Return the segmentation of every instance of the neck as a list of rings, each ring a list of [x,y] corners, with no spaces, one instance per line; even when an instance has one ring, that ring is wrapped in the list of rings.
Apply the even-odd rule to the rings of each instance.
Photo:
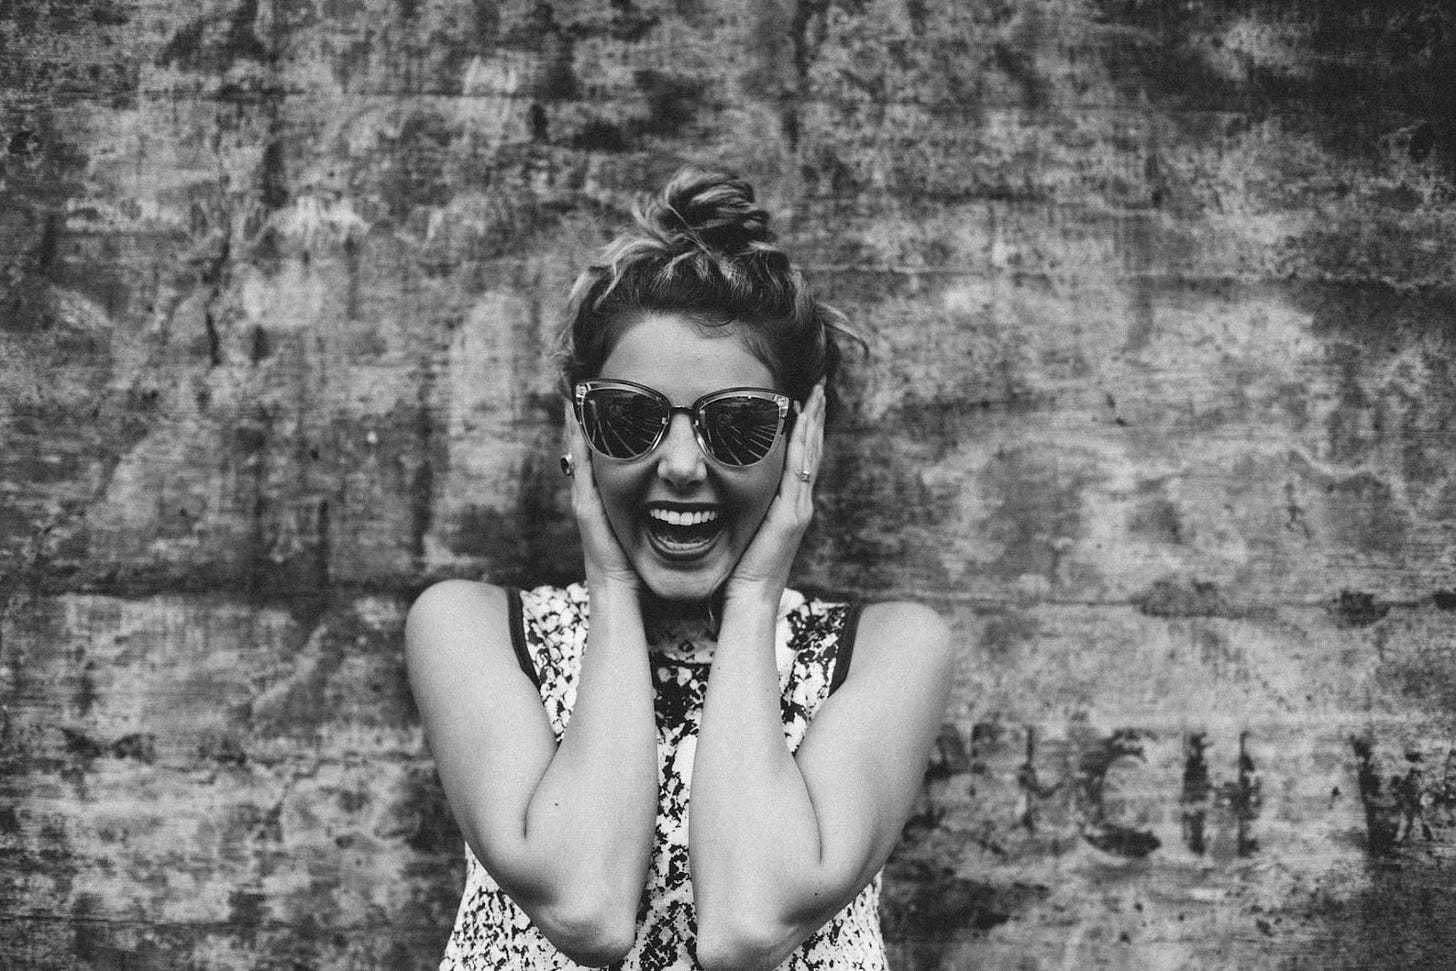
[[[644,619],[665,622],[688,622],[699,621],[705,624],[710,631],[716,632],[717,625],[722,616],[723,593],[721,588],[710,597],[702,600],[669,600],[658,597],[649,590],[644,589],[641,595],[641,603]]]

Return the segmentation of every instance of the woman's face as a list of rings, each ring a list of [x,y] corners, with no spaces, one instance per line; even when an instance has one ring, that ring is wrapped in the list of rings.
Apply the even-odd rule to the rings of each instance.
[[[765,459],[745,468],[724,466],[707,457],[698,445],[687,413],[674,413],[668,431],[656,448],[638,459],[617,460],[591,452],[592,471],[610,523],[622,549],[650,591],[666,601],[706,600],[728,578],[765,516],[782,476],[787,436],[782,433]],[[597,377],[637,382],[663,393],[674,406],[689,406],[705,394],[732,387],[776,388],[771,373],[728,328],[704,332],[680,314],[653,314],[629,326],[618,339]]]

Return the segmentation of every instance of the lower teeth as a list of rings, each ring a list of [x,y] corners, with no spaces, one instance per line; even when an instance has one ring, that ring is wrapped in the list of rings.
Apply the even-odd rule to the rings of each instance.
[[[664,542],[670,545],[681,546],[697,545],[706,541],[716,532],[716,528],[711,524],[704,524],[685,526],[666,524],[657,520],[653,525],[653,532]]]

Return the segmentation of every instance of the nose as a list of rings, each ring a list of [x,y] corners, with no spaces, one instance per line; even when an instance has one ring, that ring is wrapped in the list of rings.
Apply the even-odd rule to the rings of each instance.
[[[704,480],[707,472],[705,459],[693,432],[690,418],[687,414],[679,413],[673,415],[666,434],[658,449],[657,474],[675,488],[686,488]]]

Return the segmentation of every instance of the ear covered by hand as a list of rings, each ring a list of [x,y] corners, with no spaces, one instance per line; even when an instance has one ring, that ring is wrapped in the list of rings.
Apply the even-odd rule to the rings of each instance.
[[[825,415],[825,392],[822,380],[811,392],[802,407],[787,446],[783,471],[777,491],[763,522],[728,580],[726,592],[730,599],[741,594],[757,594],[776,603],[787,583],[794,558],[814,513],[813,491],[822,458]]]
[[[622,548],[612,528],[596,484],[585,438],[568,405],[565,424],[569,450],[561,457],[562,470],[572,481],[572,507],[581,538],[585,572],[588,584],[594,589],[608,583],[635,590],[640,587],[640,578]]]

